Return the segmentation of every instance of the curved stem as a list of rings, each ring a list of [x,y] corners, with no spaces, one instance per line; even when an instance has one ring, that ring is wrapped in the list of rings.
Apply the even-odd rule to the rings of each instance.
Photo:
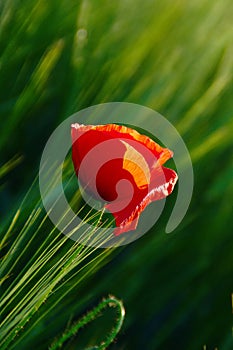
[[[118,315],[116,319],[116,323],[111,330],[104,341],[102,341],[100,345],[94,346],[94,349],[103,350],[107,348],[113,341],[115,339],[121,328],[124,320],[125,314],[125,310],[122,302],[114,296],[110,296],[102,300],[95,308],[90,311],[74,324],[72,327],[65,331],[63,335],[50,346],[49,350],[56,350],[61,348],[65,341],[66,341],[73,336],[83,327],[92,321],[95,320],[106,307],[112,307],[117,308],[117,313]]]

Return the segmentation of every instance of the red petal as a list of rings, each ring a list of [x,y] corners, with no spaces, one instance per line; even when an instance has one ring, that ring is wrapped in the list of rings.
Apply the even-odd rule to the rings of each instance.
[[[158,167],[158,169],[153,172],[153,176],[152,181],[150,187],[152,187],[149,192],[146,190],[135,193],[134,199],[126,209],[121,211],[117,213],[113,213],[116,222],[117,228],[115,231],[115,236],[125,232],[136,229],[139,217],[142,211],[152,202],[166,197],[172,192],[175,185],[178,179],[178,177],[175,171],[171,169],[163,167]],[[110,212],[110,206],[106,206]]]
[[[98,125],[81,125],[77,123],[71,126],[72,139],[73,144],[77,138],[83,135],[85,139],[86,143],[79,138],[79,142],[82,143],[82,149],[79,150],[80,154],[80,162],[83,155],[87,153],[93,146],[105,140],[116,138],[124,138],[133,140],[137,141],[141,144],[146,146],[155,155],[158,160],[160,165],[164,164],[165,162],[173,156],[173,152],[166,148],[161,147],[161,146],[148,137],[139,133],[135,130],[131,128],[124,126],[114,124]]]
[[[105,206],[114,216],[117,227],[115,234],[117,235],[136,228],[139,216],[146,206],[152,201],[160,199],[165,197],[171,193],[177,180],[177,175],[173,170],[165,168],[161,166],[167,160],[172,157],[173,153],[168,149],[162,147],[146,136],[140,134],[136,131],[130,128],[113,124],[94,126],[87,126],[76,124],[72,124],[72,157],[76,173],[78,175],[81,182],[91,194],[97,197],[101,196],[103,200],[109,202]],[[111,149],[107,148],[89,158],[86,166],[80,175],[80,168],[82,163],[82,171],[85,156],[90,155],[95,147],[109,140],[114,141]],[[92,170],[101,164],[95,177]],[[104,161],[107,153],[110,156],[109,161]],[[116,188],[120,184],[120,190]],[[113,156],[116,151],[117,157]]]

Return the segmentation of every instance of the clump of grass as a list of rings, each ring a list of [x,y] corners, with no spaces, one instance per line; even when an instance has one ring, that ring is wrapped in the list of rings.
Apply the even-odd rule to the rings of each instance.
[[[64,286],[73,278],[78,276],[79,282],[98,269],[98,265],[105,260],[111,253],[113,249],[98,249],[103,242],[102,234],[98,234],[98,227],[102,229],[102,213],[89,210],[80,224],[65,235],[59,233],[57,229],[48,224],[49,220],[48,214],[44,212],[41,200],[38,201],[25,222],[23,215],[37,182],[37,178],[25,197],[12,220],[7,231],[2,233],[1,250],[3,254],[1,263],[0,278],[2,286],[2,291],[0,299],[0,305],[2,318],[1,327],[0,346],[2,350],[7,349],[10,345],[12,349],[28,332],[27,325],[38,312],[42,305],[46,303],[49,297],[60,290],[64,291],[52,306],[44,311],[44,315],[51,311],[55,306],[74,286],[65,290]],[[81,320],[77,327],[71,328],[72,334],[80,327],[98,315],[101,310],[112,302],[122,309],[122,304],[115,299],[107,298],[96,309]],[[85,222],[89,222],[93,224],[90,228],[82,233],[82,243],[70,240],[70,236],[81,229]],[[121,321],[106,342],[110,343],[110,338],[114,339],[120,328],[123,317],[122,313]],[[78,190],[73,196],[72,201],[77,203],[80,195]],[[89,245],[90,239],[95,243],[94,247]],[[84,204],[77,214],[86,209]],[[49,187],[57,185],[49,183]],[[68,213],[64,213],[62,220]],[[66,186],[71,182],[67,181]],[[43,313],[40,318],[44,317]]]

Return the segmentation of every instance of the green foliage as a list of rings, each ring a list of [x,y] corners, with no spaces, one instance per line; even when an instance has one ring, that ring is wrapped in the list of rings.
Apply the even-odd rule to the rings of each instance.
[[[194,350],[202,348],[228,350],[232,349],[232,312],[231,303],[233,263],[232,216],[232,203],[233,189],[232,180],[233,164],[232,159],[233,65],[232,4],[231,0],[159,1],[120,0],[116,2],[86,0],[80,1],[6,0],[0,3],[0,153],[1,159],[0,175],[1,265],[1,314],[2,318],[1,349],[48,349],[54,339],[96,303],[98,299],[110,292],[123,300],[127,313],[123,331],[111,349],[185,349]],[[165,211],[159,221],[149,233],[130,245],[116,251],[85,248],[64,237],[53,227],[43,209],[36,180],[41,153],[50,134],[59,123],[73,113],[90,105],[112,101],[124,101],[138,103],[155,109],[173,123],[187,144],[194,164],[195,185],[193,199],[183,223],[172,234],[164,235],[165,224],[175,200],[175,194],[168,198]],[[93,345],[104,338],[106,324],[97,325],[89,334],[82,330],[66,348],[72,349],[88,345],[88,338]],[[95,123],[94,117],[86,123]],[[68,169],[63,180],[70,174]],[[26,197],[22,200],[29,187]]]

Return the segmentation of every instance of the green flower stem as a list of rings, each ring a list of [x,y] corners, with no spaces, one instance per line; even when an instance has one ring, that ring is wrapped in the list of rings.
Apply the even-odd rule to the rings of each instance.
[[[94,349],[103,350],[107,348],[113,341],[115,339],[121,328],[124,320],[125,314],[125,310],[122,302],[113,296],[109,296],[109,297],[100,302],[94,309],[90,311],[85,315],[69,329],[65,331],[63,335],[57,340],[52,344],[49,350],[55,350],[60,349],[67,340],[76,335],[79,330],[86,325],[97,318],[103,310],[107,307],[112,307],[117,308],[117,314],[116,322],[109,334],[107,335],[105,340],[98,345],[94,347]]]

